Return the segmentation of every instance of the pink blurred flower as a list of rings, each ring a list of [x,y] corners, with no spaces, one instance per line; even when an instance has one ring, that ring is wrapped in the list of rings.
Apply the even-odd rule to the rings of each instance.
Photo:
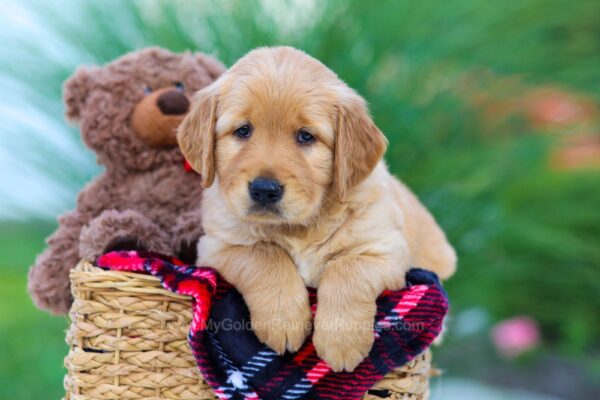
[[[526,114],[535,125],[542,126],[561,126],[585,122],[590,120],[597,116],[597,105],[592,101],[576,94],[552,88],[539,88],[541,89],[531,91],[529,95],[524,99],[523,103]]]
[[[540,338],[539,328],[535,320],[526,316],[517,316],[497,323],[492,329],[491,334],[491,339],[497,350],[500,354],[506,357],[513,358],[529,350],[534,348],[539,344]]]

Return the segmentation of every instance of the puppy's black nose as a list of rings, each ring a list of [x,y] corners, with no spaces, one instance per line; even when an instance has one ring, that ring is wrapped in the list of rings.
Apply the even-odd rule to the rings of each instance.
[[[256,202],[262,205],[269,205],[277,202],[283,197],[283,186],[276,180],[262,177],[258,177],[249,184],[250,197]]]
[[[157,105],[161,112],[166,115],[180,115],[184,114],[188,111],[190,104],[189,100],[184,94],[179,91],[175,90],[168,90],[161,94],[157,99]]]

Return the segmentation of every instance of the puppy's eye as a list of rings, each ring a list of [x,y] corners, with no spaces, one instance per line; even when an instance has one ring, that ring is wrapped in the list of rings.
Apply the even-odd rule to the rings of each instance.
[[[183,92],[185,88],[183,83],[181,82],[174,82],[174,87],[179,91]]]
[[[251,132],[251,127],[247,124],[240,127],[234,131],[234,135],[242,139],[247,139],[251,136],[252,130]]]
[[[143,87],[143,90],[145,94],[149,94],[152,93],[152,89],[151,87],[146,85],[146,86]]]
[[[303,129],[298,132],[297,137],[296,139],[299,144],[303,145],[307,145],[312,143],[316,140],[314,136],[306,130]]]

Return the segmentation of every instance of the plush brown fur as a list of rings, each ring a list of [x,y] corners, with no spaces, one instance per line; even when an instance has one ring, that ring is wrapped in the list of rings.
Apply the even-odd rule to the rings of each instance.
[[[58,230],[48,239],[48,248],[39,256],[29,274],[29,290],[37,306],[58,314],[66,313],[71,302],[68,273],[81,257],[93,259],[107,250],[138,248],[176,254],[188,259],[194,255],[182,254],[193,248],[202,232],[197,204],[200,200],[202,190],[198,176],[183,170],[183,158],[176,144],[175,131],[188,108],[190,95],[210,84],[225,70],[222,64],[205,54],[176,54],[160,49],[146,49],[125,56],[103,67],[88,67],[79,69],[66,83],[64,96],[67,116],[80,124],[82,137],[86,145],[96,153],[98,162],[106,167],[106,171],[87,186],[79,195],[76,209],[60,217]]]
[[[313,341],[319,355],[335,370],[352,370],[369,351],[373,342],[373,324],[376,297],[384,290],[402,288],[406,270],[413,265],[431,269],[446,279],[454,272],[456,257],[444,234],[429,213],[412,193],[389,173],[382,159],[386,146],[386,139],[373,122],[363,99],[320,62],[295,49],[280,47],[257,49],[242,58],[216,82],[196,94],[192,109],[178,130],[178,139],[183,152],[194,168],[203,175],[206,188],[203,196],[202,213],[205,236],[201,237],[198,250],[200,264],[213,266],[242,293],[249,307],[253,324],[259,338],[278,352],[298,349],[310,330],[311,318],[305,286],[318,287],[319,306],[315,316]],[[283,198],[270,208],[258,208],[249,195],[249,183],[258,177],[274,178],[283,185]],[[309,131],[317,140],[309,144],[299,144],[298,137],[300,130]],[[245,124],[251,127],[251,137],[241,139],[234,131]]]

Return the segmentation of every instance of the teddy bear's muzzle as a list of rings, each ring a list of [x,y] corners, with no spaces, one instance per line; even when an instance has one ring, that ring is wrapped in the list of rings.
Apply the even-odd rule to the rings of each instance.
[[[135,106],[131,119],[132,126],[136,134],[149,145],[153,147],[169,147],[177,145],[176,136],[176,129],[179,125],[189,110],[190,106],[190,100],[183,92],[172,87],[166,87],[155,91],[141,99],[139,103]]]

